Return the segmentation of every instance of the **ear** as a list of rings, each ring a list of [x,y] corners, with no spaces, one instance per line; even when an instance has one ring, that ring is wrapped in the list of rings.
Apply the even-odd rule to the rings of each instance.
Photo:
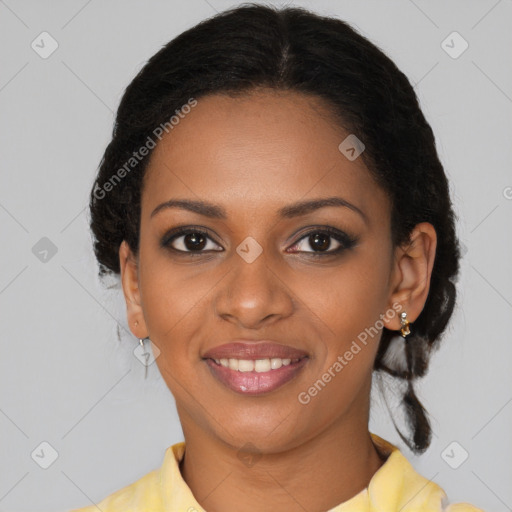
[[[412,323],[417,319],[423,309],[429,293],[431,276],[435,258],[437,242],[437,236],[434,228],[431,223],[424,222],[416,225],[411,234],[409,242],[400,247],[396,248],[394,258],[392,274],[390,281],[390,294],[388,308],[398,312],[406,312],[408,320]],[[385,326],[391,330],[400,330],[400,315],[393,315],[390,319],[384,318]]]
[[[138,263],[136,258],[133,254],[127,242],[123,240],[120,246],[119,251],[121,277],[121,281],[126,304],[128,324],[131,331],[137,338],[144,338],[148,336],[148,333],[143,314],[140,297],[140,293],[138,281]]]

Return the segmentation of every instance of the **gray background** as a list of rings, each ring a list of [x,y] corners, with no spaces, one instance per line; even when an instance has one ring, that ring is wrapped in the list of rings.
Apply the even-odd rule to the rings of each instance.
[[[143,367],[132,353],[138,342],[126,329],[124,301],[114,279],[109,291],[98,281],[88,228],[87,205],[89,189],[112,130],[114,113],[125,87],[150,56],[175,35],[235,3],[221,0],[157,1],[0,1],[1,72],[0,83],[1,176],[0,187],[1,262],[0,279],[1,344],[0,371],[0,511],[57,511],[92,504],[160,466],[165,448],[183,438],[172,397],[153,364],[145,381]],[[404,452],[421,473],[444,487],[452,501],[469,501],[489,511],[512,510],[512,390],[510,374],[512,314],[511,231],[512,206],[511,139],[512,85],[512,1],[300,1],[290,2],[349,21],[390,56],[415,85],[423,110],[435,133],[439,154],[451,182],[460,236],[465,248],[459,287],[459,304],[439,352],[433,357],[430,374],[420,383],[420,394],[432,418],[435,435],[430,449],[420,458]],[[403,447],[378,396],[372,410],[371,430]],[[44,60],[30,45],[45,30],[59,43],[56,51]],[[454,59],[441,43],[455,30],[470,44],[467,50]],[[39,466],[50,461],[52,451],[40,443],[49,442],[58,457],[46,470]],[[447,39],[452,52],[461,50],[461,40]],[[121,342],[117,340],[116,325],[121,324]]]

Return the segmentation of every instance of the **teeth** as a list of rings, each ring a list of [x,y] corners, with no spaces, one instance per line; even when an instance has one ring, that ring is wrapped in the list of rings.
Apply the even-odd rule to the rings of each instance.
[[[281,368],[282,366],[286,366],[292,363],[294,363],[300,360],[300,358],[291,359],[289,358],[281,359],[283,358],[271,358],[252,360],[248,360],[229,358],[223,358],[219,359],[214,359],[216,363],[232,370],[236,370],[242,372],[250,372],[255,371],[260,373]]]
[[[238,371],[243,372],[249,372],[254,370],[255,362],[252,360],[238,360]]]
[[[278,358],[272,358],[270,361],[271,368],[274,369],[279,369],[282,365],[283,364],[282,359]]]
[[[271,368],[271,364],[270,359],[261,359],[255,361],[254,368],[256,372],[266,372],[270,370]]]

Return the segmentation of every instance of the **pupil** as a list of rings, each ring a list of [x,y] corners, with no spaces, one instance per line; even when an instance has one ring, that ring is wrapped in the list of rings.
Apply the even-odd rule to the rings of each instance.
[[[185,239],[184,243],[188,250],[199,250],[204,248],[205,244],[205,238],[202,234],[198,233],[190,233],[185,235]]]
[[[310,244],[314,249],[316,245],[316,248],[322,251],[328,249],[330,244],[329,241],[330,236],[325,234],[319,233],[315,234],[309,236]]]

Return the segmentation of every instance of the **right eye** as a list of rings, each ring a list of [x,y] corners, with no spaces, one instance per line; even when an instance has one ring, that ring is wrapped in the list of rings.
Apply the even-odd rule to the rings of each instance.
[[[174,251],[184,253],[198,253],[198,254],[209,251],[221,252],[223,249],[208,248],[208,242],[212,242],[213,246],[220,247],[216,244],[205,230],[197,228],[188,228],[172,232],[165,235],[162,240],[161,245],[169,248]]]

